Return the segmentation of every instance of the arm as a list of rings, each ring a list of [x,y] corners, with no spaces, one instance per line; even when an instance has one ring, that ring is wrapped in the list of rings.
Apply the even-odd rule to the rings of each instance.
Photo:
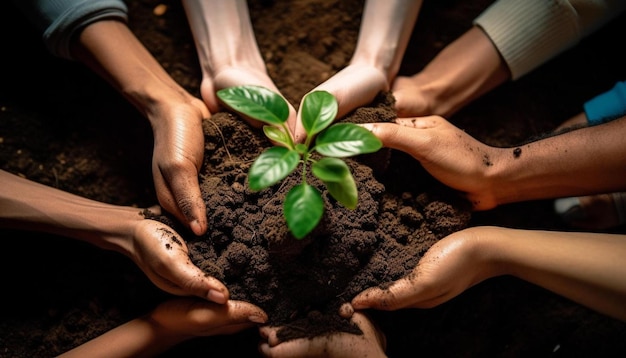
[[[183,3],[194,39],[202,73],[201,94],[206,104],[213,113],[220,108],[216,94],[218,90],[229,87],[241,85],[260,85],[279,93],[279,91],[267,72],[265,64],[258,47],[249,15],[247,4],[245,0],[219,1],[184,0]],[[290,104],[290,127],[295,125],[295,110]],[[254,120],[248,121],[256,127],[261,127],[262,123]]]
[[[168,292],[178,295],[194,295],[223,304],[228,298],[228,292],[225,286],[214,278],[205,276],[189,259],[184,240],[168,226],[159,222],[145,219],[142,209],[112,205],[91,200],[30,181],[0,170],[0,227],[51,233],[84,241],[104,249],[118,252],[128,257],[135,262],[155,285]]]
[[[267,318],[264,312],[254,305],[239,301],[228,301],[224,306],[196,300],[186,299],[178,299],[164,302],[146,316],[134,319],[103,334],[59,356],[64,358],[81,357],[153,357],[185,341],[198,336],[210,336],[234,333],[252,327],[256,323],[263,323]]]
[[[201,100],[192,96],[176,83],[132,33],[126,24],[127,10],[125,4],[119,0],[88,1],[82,0],[59,0],[54,2],[42,0],[14,1],[25,13],[42,33],[43,39],[51,53],[57,56],[81,62],[107,81],[131,103],[150,121],[155,139],[152,169],[157,195],[162,206],[191,228],[198,235],[204,233],[207,228],[205,205],[201,197],[198,181],[198,170],[203,161],[204,139],[202,132],[202,120],[211,115]]]
[[[626,116],[602,125],[585,128],[546,138],[517,147],[509,148],[492,147],[480,142],[437,115],[412,119],[399,119],[396,124],[388,123],[362,124],[382,140],[385,146],[407,152],[420,162],[429,173],[443,183],[464,193],[473,205],[475,210],[487,210],[506,203],[626,190],[623,179],[626,175],[626,143],[623,139],[626,128]]]
[[[491,40],[479,27],[475,26],[447,46],[419,72],[410,77],[399,76],[393,83],[392,91],[396,101],[396,109],[399,117],[405,117],[429,115],[440,115],[446,117],[452,115],[465,106],[510,79],[510,71]]]
[[[423,1],[407,0],[377,1],[368,0],[365,4],[356,48],[349,65],[316,88],[316,90],[325,90],[335,95],[339,106],[337,117],[341,117],[360,106],[367,104],[381,91],[388,90],[397,73],[414,25]]]
[[[130,101],[149,120],[153,130],[154,142],[152,169],[157,195],[162,206],[191,228],[198,236],[207,230],[206,208],[201,196],[198,180],[198,171],[201,165],[204,152],[204,140],[201,120],[208,118],[210,114],[202,101],[192,96],[176,83],[132,33],[125,24],[114,20],[103,20],[92,24],[83,30],[72,48],[74,56],[104,78]]]
[[[612,0],[599,1],[591,0],[556,1],[532,0],[523,1],[509,0],[497,0],[474,21],[474,26],[457,39],[445,47],[425,68],[411,77],[398,77],[394,83],[392,90],[396,100],[396,108],[400,117],[431,115],[449,116],[481,96],[509,80],[516,80],[574,46],[582,39],[607,23],[626,9],[626,3]]]
[[[626,321],[626,308],[623,303],[626,299],[626,266],[622,264],[626,252],[626,236],[609,234],[560,232],[509,229],[496,227],[474,227],[454,233],[432,246],[420,261],[413,274],[396,282],[386,290],[375,288],[363,292],[353,299],[352,304],[355,309],[373,308],[391,310],[408,307],[429,308],[447,301],[474,285],[488,278],[504,275],[511,275],[547,289],[606,315]]]

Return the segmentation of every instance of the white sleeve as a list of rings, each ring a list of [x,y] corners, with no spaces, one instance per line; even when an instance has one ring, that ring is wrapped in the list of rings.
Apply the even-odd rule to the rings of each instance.
[[[520,78],[561,53],[577,44],[582,39],[595,31],[617,16],[626,9],[626,1],[618,0],[497,0],[474,20],[474,24],[482,28],[494,44],[509,67],[513,80]]]

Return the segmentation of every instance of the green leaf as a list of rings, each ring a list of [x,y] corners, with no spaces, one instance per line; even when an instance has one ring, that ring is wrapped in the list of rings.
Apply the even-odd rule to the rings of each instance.
[[[217,91],[218,98],[233,110],[247,116],[271,125],[280,125],[288,120],[289,112],[289,108],[285,99],[278,94],[262,86],[237,86],[230,87]]]
[[[255,191],[264,189],[278,182],[283,179],[293,171],[297,166],[300,160],[300,155],[294,150],[290,150],[286,148],[277,146],[269,148],[265,151],[255,160],[250,169],[248,175],[248,179],[250,188]]]
[[[324,182],[330,194],[339,202],[347,208],[352,209],[356,209],[358,198],[358,193],[355,181],[346,163],[339,159],[335,158],[324,158],[312,164],[312,171],[315,176]]]
[[[355,124],[349,123],[338,123],[328,128],[317,136],[315,149],[322,155],[332,157],[347,157],[362,154],[375,152],[382,148],[382,142],[373,134],[368,130]]]
[[[308,234],[317,226],[323,215],[324,209],[324,204],[322,196],[316,188],[306,183],[302,183],[293,187],[287,194],[284,204],[284,213],[288,228],[296,239],[302,239]]]
[[[328,92],[324,91],[313,91],[305,96],[300,110],[301,112],[301,119],[304,129],[309,136],[312,136],[320,132],[331,124],[334,120],[336,116],[338,108],[337,102],[334,96]]]
[[[282,127],[268,126],[263,126],[263,130],[267,138],[268,138],[275,143],[280,144],[285,147],[290,149],[292,141],[289,134],[285,132]]]

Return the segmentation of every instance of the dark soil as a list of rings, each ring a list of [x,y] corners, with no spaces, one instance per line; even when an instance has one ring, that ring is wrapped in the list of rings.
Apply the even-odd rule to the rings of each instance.
[[[359,186],[359,207],[354,211],[343,209],[327,197],[326,216],[311,237],[299,242],[288,235],[282,221],[281,198],[287,185],[252,194],[244,180],[251,161],[269,143],[230,113],[216,113],[205,126],[207,147],[202,177],[212,227],[206,238],[187,237],[194,262],[228,283],[232,296],[256,302],[266,309],[275,323],[291,322],[295,319],[321,317],[365,287],[397,278],[413,266],[430,245],[450,232],[466,226],[489,225],[548,230],[566,229],[551,210],[551,200],[519,203],[469,215],[465,203],[423,171],[418,163],[402,153],[387,150],[348,161]],[[109,203],[145,207],[156,203],[150,171],[151,131],[147,122],[103,81],[78,64],[51,57],[22,16],[8,3],[0,16],[4,52],[0,61],[0,168],[60,189]],[[147,311],[168,296],[157,289],[130,260],[117,254],[57,236],[1,230],[0,266],[4,281],[0,311],[0,357],[52,357]],[[390,357],[435,356],[439,357],[626,356],[626,325],[510,276],[488,280],[435,309],[373,313],[387,337]],[[618,45],[626,25],[623,15],[607,27],[521,80],[505,85],[450,118],[453,123],[484,142],[497,146],[512,146],[550,131],[581,109],[582,102],[626,77],[625,57]],[[306,92],[347,64],[354,49],[363,1],[256,1],[249,2],[259,45],[271,75],[284,95],[295,105]],[[173,77],[192,93],[199,94],[200,73],[184,12],[179,1],[129,0],[130,26]],[[443,47],[462,33],[491,1],[443,0],[424,3],[400,74],[415,73]],[[230,336],[199,338],[185,343],[166,353],[163,357],[256,356],[258,332],[251,330]],[[356,111],[346,119],[352,121],[391,120],[391,98],[382,93],[371,105]],[[382,256],[396,246],[404,247],[399,267],[394,257]],[[263,268],[266,276],[252,280],[238,273]],[[165,14],[157,18],[151,11],[160,2],[169,6]],[[205,261],[198,253],[206,247],[215,261]],[[270,238],[281,238],[280,243],[270,244]],[[308,301],[298,302],[296,292]],[[298,255],[297,267],[289,266]],[[382,272],[372,270],[384,263]],[[218,257],[227,252],[232,259]],[[306,247],[286,247],[306,243]]]
[[[268,313],[271,325],[286,326],[278,333],[285,339],[341,331],[355,332],[349,321],[338,316],[339,307],[367,288],[396,280],[410,273],[426,250],[438,240],[467,226],[470,218],[470,204],[419,170],[419,166],[414,159],[391,157],[388,148],[376,153],[347,160],[359,189],[359,206],[354,210],[345,209],[329,195],[320,181],[309,175],[308,181],[322,193],[326,203],[325,214],[317,228],[302,240],[295,239],[289,232],[284,222],[282,205],[287,192],[302,181],[299,170],[272,188],[254,193],[248,188],[246,177],[252,161],[271,145],[259,131],[251,130],[244,120],[225,113],[217,113],[205,125],[205,161],[201,175],[201,186],[207,205],[210,230],[205,236],[186,235],[192,261],[210,275],[223,281],[229,288],[232,298],[256,303]],[[395,116],[390,95],[381,95],[370,106],[359,109],[343,120],[351,122],[378,122],[392,120]],[[161,218],[184,235],[185,230],[169,218]],[[412,176],[401,175],[396,168],[410,168]]]

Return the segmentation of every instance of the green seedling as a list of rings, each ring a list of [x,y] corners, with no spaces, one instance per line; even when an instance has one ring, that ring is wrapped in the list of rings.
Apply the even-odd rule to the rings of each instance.
[[[382,147],[381,141],[368,130],[352,123],[340,123],[332,124],[336,117],[338,105],[334,96],[327,91],[314,91],[305,96],[300,109],[301,121],[306,133],[305,143],[294,143],[286,124],[289,114],[288,103],[278,94],[264,87],[258,86],[238,86],[219,90],[216,95],[228,106],[235,111],[266,124],[263,128],[265,135],[276,144],[263,152],[253,163],[248,174],[249,187],[255,192],[269,187],[289,176],[302,162],[302,182],[290,189],[286,196],[283,206],[284,216],[288,227],[294,237],[301,240],[316,227],[323,216],[324,204],[321,194],[315,187],[307,183],[307,171],[310,163],[311,173],[323,182],[331,196],[348,209],[356,209],[358,194],[355,182],[348,166],[341,158],[375,152]],[[315,152],[319,153],[323,159],[316,160],[311,156]]]

